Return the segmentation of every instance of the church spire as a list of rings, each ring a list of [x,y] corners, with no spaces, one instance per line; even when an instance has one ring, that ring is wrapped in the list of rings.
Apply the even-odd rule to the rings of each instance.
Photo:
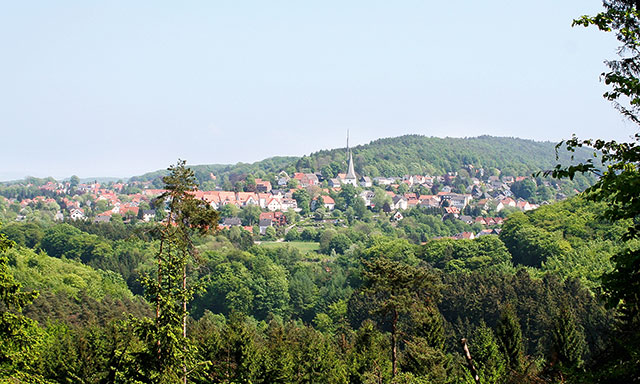
[[[346,180],[347,179],[356,179],[356,175],[354,170],[352,154],[349,150],[348,172],[347,170]]]
[[[355,186],[357,185],[357,177],[354,169],[352,153],[349,147],[349,130],[347,130],[347,146],[348,164],[348,168],[347,173],[344,180],[345,183],[351,184]]]
[[[347,141],[346,150],[347,160],[348,162],[350,152],[349,143],[349,131],[347,128]]]

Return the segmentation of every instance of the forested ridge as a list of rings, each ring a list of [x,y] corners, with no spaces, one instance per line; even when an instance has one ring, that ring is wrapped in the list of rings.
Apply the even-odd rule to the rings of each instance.
[[[352,148],[355,170],[359,175],[371,177],[400,177],[406,175],[440,175],[449,172],[455,172],[467,166],[482,168],[488,173],[498,169],[502,175],[527,175],[542,170],[551,169],[557,162],[555,155],[555,143],[503,137],[482,136],[469,138],[441,138],[416,135],[406,135],[400,137],[380,139]],[[191,165],[200,184],[210,180],[210,173],[221,179],[227,178],[233,181],[250,174],[265,177],[283,171],[290,173],[297,172],[318,172],[323,174],[325,178],[332,178],[346,171],[346,148],[339,148],[331,150],[324,150],[300,157],[275,157],[251,164],[239,163],[235,165]],[[141,181],[160,180],[161,176],[166,175],[166,171],[156,171],[131,178],[131,181]],[[586,160],[591,154],[587,149],[579,149],[574,155],[576,160]],[[571,156],[565,152],[559,152],[560,161],[566,164]]]
[[[467,166],[483,169],[487,172],[498,168],[505,175],[527,175],[542,169],[551,169],[557,162],[555,155],[555,143],[505,137],[484,136],[465,138],[441,138],[416,135],[406,135],[401,137],[378,139],[368,144],[354,147],[353,152],[356,172],[370,177],[383,176],[389,177],[410,174],[423,174],[438,175],[457,171]],[[317,152],[299,159],[295,168],[336,174],[344,171],[345,153],[344,148]],[[590,154],[587,150],[582,150],[575,154],[576,159],[585,160]],[[566,163],[570,156],[565,153],[559,153],[561,161]]]

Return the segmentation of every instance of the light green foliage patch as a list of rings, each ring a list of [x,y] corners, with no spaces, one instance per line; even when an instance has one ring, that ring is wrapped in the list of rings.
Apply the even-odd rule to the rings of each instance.
[[[82,291],[100,302],[106,295],[121,299],[134,297],[120,275],[110,271],[96,270],[77,261],[51,257],[42,252],[38,253],[26,248],[19,249],[12,249],[7,252],[9,258],[12,262],[11,271],[17,280],[29,289],[47,290],[56,293],[64,293],[76,299]]]
[[[298,249],[302,253],[317,252],[320,248],[320,244],[317,242],[305,242],[299,241],[283,242],[279,242],[271,241],[269,242],[261,242],[260,246],[268,248],[273,248],[284,247],[289,246]]]

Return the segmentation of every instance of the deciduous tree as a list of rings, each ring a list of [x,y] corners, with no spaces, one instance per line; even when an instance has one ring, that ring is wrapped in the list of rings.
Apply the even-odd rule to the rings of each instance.
[[[0,232],[0,381],[8,380],[8,382],[37,382],[35,377],[31,377],[27,372],[30,364],[36,359],[36,348],[41,336],[36,322],[22,315],[22,309],[33,301],[38,295],[38,291],[25,292],[21,291],[21,284],[15,281],[9,270],[9,262],[6,251],[15,244]]]

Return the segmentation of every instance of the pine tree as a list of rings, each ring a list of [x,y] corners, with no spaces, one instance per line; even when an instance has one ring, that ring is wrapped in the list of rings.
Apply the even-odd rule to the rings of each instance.
[[[569,309],[564,308],[557,317],[552,332],[552,351],[554,356],[561,365],[570,368],[577,368],[583,365],[582,357],[584,353],[586,343],[584,334],[582,328],[577,322],[574,313]]]
[[[366,280],[364,291],[374,302],[375,308],[371,314],[380,315],[384,318],[390,318],[391,338],[392,376],[397,375],[398,349],[398,338],[400,317],[415,310],[415,305],[429,305],[434,301],[435,289],[435,277],[423,268],[418,268],[402,263],[393,261],[383,257],[378,257],[370,261],[363,260],[364,269],[363,273]]]
[[[474,360],[477,365],[481,383],[488,384],[497,384],[503,382],[506,371],[506,366],[504,358],[500,351],[498,343],[492,330],[482,321],[480,325],[476,330],[473,336],[472,343],[470,347]]]
[[[169,175],[163,178],[166,191],[153,202],[156,207],[168,206],[168,213],[164,222],[157,228],[160,241],[159,251],[156,255],[156,277],[146,276],[142,278],[146,296],[155,307],[155,319],[133,319],[133,332],[145,342],[146,348],[134,354],[134,367],[129,373],[134,379],[144,382],[161,383],[182,381],[186,383],[188,374],[203,364],[197,361],[195,350],[186,335],[187,305],[196,291],[197,287],[187,285],[187,267],[195,251],[191,238],[195,233],[204,234],[217,228],[218,214],[206,202],[195,198],[196,180],[193,171],[185,166],[185,161],[179,160],[177,164],[169,167]]]
[[[524,348],[521,329],[518,318],[512,305],[508,304],[503,308],[497,326],[496,335],[499,341],[500,349],[504,356],[508,367],[512,370],[518,372],[522,371],[522,365],[524,357]]]

